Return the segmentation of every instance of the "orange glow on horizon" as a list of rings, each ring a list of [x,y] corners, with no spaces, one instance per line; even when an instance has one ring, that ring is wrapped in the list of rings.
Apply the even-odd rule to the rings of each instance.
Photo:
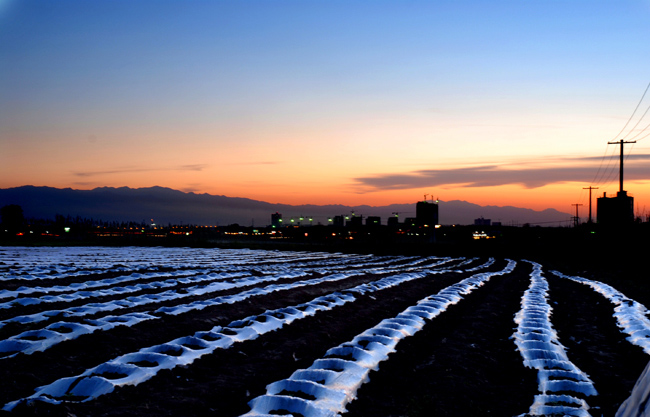
[[[495,187],[475,187],[425,188],[357,193],[350,188],[346,190],[340,187],[323,185],[304,189],[280,186],[270,187],[260,184],[240,188],[215,186],[202,189],[183,189],[182,181],[175,183],[171,181],[164,184],[139,181],[127,185],[131,188],[141,188],[160,186],[187,192],[244,198],[276,204],[297,205],[307,205],[384,206],[394,204],[412,204],[423,199],[426,193],[428,199],[438,199],[443,202],[455,200],[459,200],[483,206],[512,206],[540,211],[550,208],[573,215],[575,208],[572,204],[583,204],[579,209],[580,218],[588,217],[588,192],[582,188],[588,186],[580,183],[564,183],[529,189],[516,185],[507,185]],[[645,205],[650,199],[650,189],[647,182],[630,182],[625,186],[629,194],[635,197],[635,211],[638,216],[646,213]],[[618,187],[617,183],[593,191],[592,200],[594,217],[596,212],[596,199],[606,192],[608,196],[615,196]],[[96,188],[96,185],[82,186],[70,186],[66,184],[47,184],[47,186],[88,190]],[[124,184],[105,184],[109,187],[122,187]],[[8,188],[14,185],[0,184],[1,188]],[[39,186],[45,184],[29,184]]]

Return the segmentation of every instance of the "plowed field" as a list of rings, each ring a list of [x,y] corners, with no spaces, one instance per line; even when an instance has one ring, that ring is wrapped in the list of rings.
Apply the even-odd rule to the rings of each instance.
[[[90,416],[176,416],[303,415],[390,416],[549,415],[557,411],[572,415],[613,416],[650,358],[644,350],[645,336],[632,335],[615,315],[617,306],[634,304],[642,327],[649,294],[626,280],[620,285],[612,275],[558,271],[551,266],[520,259],[362,255],[334,253],[174,248],[7,248],[0,248],[0,400],[7,415]],[[596,290],[605,286],[621,292],[616,300]]]

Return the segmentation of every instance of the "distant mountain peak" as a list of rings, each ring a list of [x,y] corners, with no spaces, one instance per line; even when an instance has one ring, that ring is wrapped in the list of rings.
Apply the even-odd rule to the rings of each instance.
[[[271,213],[279,212],[286,218],[305,216],[314,216],[314,224],[320,222],[327,225],[329,217],[353,212],[363,217],[380,216],[383,224],[396,212],[413,213],[406,217],[415,217],[415,204],[397,204],[376,207],[367,205],[347,206],[339,204],[325,205],[298,205],[276,204],[239,197],[230,197],[219,195],[189,193],[161,186],[137,188],[123,187],[100,187],[90,190],[61,189],[28,185],[0,190],[0,207],[10,204],[21,205],[26,218],[53,218],[57,214],[85,217],[108,221],[137,221],[154,218],[158,224],[180,224],[225,225],[235,223],[246,225],[253,223],[261,226],[270,224]],[[539,211],[525,208],[490,206],[482,206],[462,200],[440,201],[440,220],[442,224],[473,224],[474,220],[481,217],[506,224],[543,223],[564,222],[571,218],[570,214],[551,209]]]

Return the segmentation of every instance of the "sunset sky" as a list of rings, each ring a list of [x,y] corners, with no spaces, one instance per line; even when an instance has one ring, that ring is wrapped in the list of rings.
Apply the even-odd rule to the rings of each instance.
[[[427,194],[446,200],[465,200],[477,204],[575,211],[571,204],[583,204],[581,216],[586,216],[589,186],[598,187],[593,197],[618,191],[618,148],[607,141],[638,141],[626,146],[625,188],[634,196],[638,212],[650,211],[650,114],[650,91],[643,97],[650,80],[650,0],[382,1],[328,0],[264,1],[68,0],[0,0],[0,188],[30,185],[74,188],[163,186],[181,190],[289,204],[381,205],[416,202]]]

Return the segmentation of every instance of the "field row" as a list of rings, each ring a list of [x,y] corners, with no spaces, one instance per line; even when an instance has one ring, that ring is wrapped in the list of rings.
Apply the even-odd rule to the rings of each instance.
[[[37,413],[45,407],[72,407],[90,415],[113,415],[102,406],[105,398],[127,398],[142,390],[157,391],[146,395],[165,396],[168,376],[218,367],[225,375],[236,370],[235,365],[218,360],[244,348],[264,357],[264,344],[282,343],[293,357],[296,365],[281,361],[286,376],[273,382],[262,369],[276,365],[254,361],[236,366],[255,367],[256,372],[237,376],[250,408],[240,404],[221,405],[220,415],[270,416],[275,415],[314,416],[365,415],[353,405],[356,398],[363,405],[365,393],[380,388],[381,372],[398,362],[402,350],[419,350],[437,330],[445,330],[453,321],[495,305],[520,305],[510,316],[487,323],[502,332],[509,326],[513,364],[504,375],[535,371],[537,377],[524,387],[529,404],[517,414],[589,416],[591,411],[618,406],[599,401],[599,386],[574,359],[571,349],[566,348],[552,322],[552,297],[547,276],[557,288],[568,286],[579,291],[592,291],[611,307],[610,315],[632,348],[649,353],[650,328],[645,307],[602,282],[546,270],[534,262],[509,260],[329,254],[319,253],[205,249],[100,249],[96,248],[44,249],[0,249],[2,280],[15,288],[2,291],[4,311],[14,313],[1,322],[7,335],[0,343],[1,363],[7,364],[7,373],[20,368],[36,377],[32,379],[19,378],[6,392],[4,410]],[[336,343],[329,345],[304,346],[306,328]],[[122,345],[105,346],[118,330],[126,336]],[[417,397],[417,388],[404,388],[402,402]],[[46,370],[38,368],[38,364],[58,359],[63,363]],[[209,398],[202,399],[199,392],[196,407],[216,406]],[[206,376],[218,387],[220,376],[217,370]],[[432,359],[414,368],[440,366]],[[578,332],[569,336],[571,343],[584,336]],[[101,259],[104,271],[92,263]],[[479,314],[502,314],[491,309]],[[82,347],[101,346],[96,352]],[[506,383],[525,386],[514,379]],[[34,386],[30,380],[46,382]]]

